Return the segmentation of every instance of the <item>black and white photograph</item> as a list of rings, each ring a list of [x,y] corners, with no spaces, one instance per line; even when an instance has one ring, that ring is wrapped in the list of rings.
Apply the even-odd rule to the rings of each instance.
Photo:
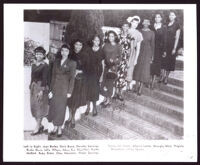
[[[132,140],[139,139],[143,140],[160,139],[171,140],[184,138],[184,119],[183,93],[184,59],[183,35],[184,27],[183,10],[24,10],[24,53],[25,103],[24,138],[28,140],[104,140],[121,139]]]
[[[185,4],[128,4],[109,4],[105,5],[101,4],[26,4],[16,5],[6,4],[4,12],[4,26],[5,32],[4,40],[5,46],[4,61],[4,151],[6,160],[41,161],[127,161],[152,161],[156,162],[181,161],[196,161],[197,129],[197,79],[196,75],[197,71],[196,10],[195,5]],[[12,159],[9,154],[17,153]],[[16,143],[12,140],[13,136]]]

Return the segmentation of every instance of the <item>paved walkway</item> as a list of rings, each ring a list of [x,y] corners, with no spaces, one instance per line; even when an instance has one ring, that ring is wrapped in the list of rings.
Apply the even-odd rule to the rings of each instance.
[[[24,140],[48,140],[48,134],[38,134],[40,135],[31,136],[31,131],[24,131]]]

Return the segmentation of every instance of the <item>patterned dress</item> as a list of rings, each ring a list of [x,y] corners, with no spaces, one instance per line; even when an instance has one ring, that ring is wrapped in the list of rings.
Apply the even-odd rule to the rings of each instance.
[[[37,119],[42,119],[42,118],[47,116],[48,114],[49,109],[48,102],[48,66],[45,62],[44,64],[37,65],[33,64],[32,66],[31,73],[30,94],[30,100],[31,110],[32,116],[36,118]],[[41,100],[38,99],[38,93],[43,90],[43,94]]]
[[[123,35],[122,32],[119,36],[121,47],[122,45],[122,58],[120,64],[119,63],[118,68],[117,75],[118,77],[116,81],[116,88],[122,88],[126,86],[126,79],[127,75],[128,63],[127,65],[130,55],[130,47],[131,37],[128,35]]]

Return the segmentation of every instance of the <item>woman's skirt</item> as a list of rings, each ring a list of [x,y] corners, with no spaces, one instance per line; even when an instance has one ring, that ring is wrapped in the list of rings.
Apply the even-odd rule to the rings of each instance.
[[[118,68],[117,75],[117,79],[115,83],[116,88],[122,89],[122,88],[126,86],[127,82],[126,80],[127,74],[127,61],[126,59],[122,59],[122,60],[119,65]]]
[[[101,92],[100,92],[103,96],[111,98],[111,97],[113,94],[113,87],[115,86],[115,82],[117,78],[117,74],[113,72],[109,72],[107,68],[105,68],[103,81],[101,85]]]
[[[61,81],[57,83],[56,86],[53,91],[53,96],[50,100],[49,103],[50,105],[48,119],[49,122],[54,122],[52,123],[56,126],[62,126],[64,121],[65,117],[67,102],[67,95],[64,88],[65,88],[65,86],[62,81]]]
[[[132,54],[129,58],[129,60],[127,64],[128,70],[127,68],[127,73],[126,80],[127,82],[131,82],[133,79],[133,73],[135,68],[136,54],[135,49],[132,53]]]
[[[87,96],[86,94],[87,90],[87,86],[86,82],[87,84],[86,76],[84,74],[80,74],[76,76],[75,81],[74,88],[71,96],[68,100],[67,104],[70,109],[76,109],[80,107],[81,106],[82,106],[86,105],[87,101]]]
[[[30,93],[30,98],[31,112],[33,117],[37,119],[40,119],[47,116],[48,114],[49,109],[48,100],[48,92],[47,87],[45,90],[41,85],[41,81],[37,81],[39,82],[34,82],[31,84]],[[38,94],[42,89],[43,93],[43,94],[41,98],[38,97]]]
[[[86,95],[87,95],[86,97],[87,101],[97,101],[99,100],[100,88],[99,83],[99,79],[97,75],[93,74],[89,75],[87,75],[87,88]]]
[[[164,59],[163,57],[161,63],[161,68],[166,70],[167,71],[175,71],[176,57],[176,55],[168,54],[167,55]]]

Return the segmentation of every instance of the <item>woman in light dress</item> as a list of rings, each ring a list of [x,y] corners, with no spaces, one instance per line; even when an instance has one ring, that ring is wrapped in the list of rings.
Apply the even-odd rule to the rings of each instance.
[[[139,23],[140,23],[140,17],[138,16],[132,16],[134,17],[130,17],[126,20],[131,24],[131,26],[129,30],[129,34],[131,38],[131,46],[130,55],[128,63],[127,78],[126,76],[127,84],[127,90],[130,91],[130,84],[133,79],[133,73],[135,65],[136,65],[138,56],[139,56],[140,50],[141,41],[143,40],[143,36],[142,36],[141,32],[140,32],[135,28],[137,28]]]

